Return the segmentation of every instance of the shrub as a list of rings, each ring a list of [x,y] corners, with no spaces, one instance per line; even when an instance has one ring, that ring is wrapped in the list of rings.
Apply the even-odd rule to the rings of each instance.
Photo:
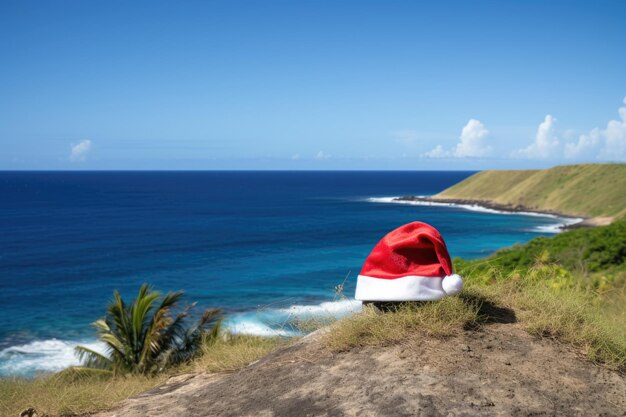
[[[186,307],[174,317],[172,312],[177,306],[183,294],[182,292],[167,293],[164,297],[144,283],[134,301],[129,306],[124,302],[118,292],[114,291],[114,300],[108,305],[106,317],[93,323],[98,332],[98,338],[105,343],[108,353],[106,356],[84,346],[76,346],[76,352],[84,364],[82,368],[75,368],[76,372],[106,372],[116,374],[154,374],[174,365],[190,361],[200,353],[203,341],[208,337],[216,337],[219,331],[221,312],[216,309],[207,309],[193,325],[187,325],[187,315],[195,303]]]

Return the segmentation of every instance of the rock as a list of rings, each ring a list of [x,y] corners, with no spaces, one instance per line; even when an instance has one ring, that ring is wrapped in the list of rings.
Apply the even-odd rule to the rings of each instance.
[[[571,417],[596,415],[621,416],[626,408],[626,377],[583,360],[577,354],[548,339],[541,339],[529,334],[516,322],[488,324],[477,333],[469,330],[446,338],[434,338],[418,332],[412,337],[397,344],[381,346],[366,346],[339,353],[329,351],[325,345],[326,332],[272,353],[255,364],[232,373],[216,374],[199,374],[195,377],[172,385],[166,390],[155,389],[124,401],[113,408],[91,417],[176,417],[185,416],[230,417],[253,416],[265,417],[342,416],[385,417],[408,416],[495,416],[561,415]]]
[[[33,407],[29,407],[20,413],[19,417],[37,417],[39,416],[37,412]]]

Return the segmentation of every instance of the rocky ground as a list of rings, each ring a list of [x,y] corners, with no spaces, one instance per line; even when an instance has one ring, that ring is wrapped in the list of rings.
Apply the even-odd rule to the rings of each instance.
[[[322,345],[323,334],[318,334],[277,352],[235,373],[216,375],[203,374],[178,376],[160,387],[119,404],[116,408],[97,415],[101,417],[169,416],[467,416],[626,416],[626,380],[624,376],[584,360],[574,351],[551,340],[534,337],[524,332],[512,318],[444,340],[418,336],[400,345],[372,348],[364,348],[342,353],[329,353]]]
[[[561,230],[567,230],[585,227],[590,227],[605,226],[610,224],[614,221],[614,217],[597,217],[587,218],[579,217],[551,210],[543,210],[533,207],[528,207],[521,205],[502,204],[487,200],[456,199],[450,198],[421,197],[417,196],[403,196],[395,199],[396,201],[439,203],[461,205],[475,205],[486,208],[504,212],[519,213],[533,213],[554,215],[565,218],[569,218],[577,220],[575,223],[561,226]]]

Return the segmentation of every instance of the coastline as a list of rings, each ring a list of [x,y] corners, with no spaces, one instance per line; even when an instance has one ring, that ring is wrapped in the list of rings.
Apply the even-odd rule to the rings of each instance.
[[[312,316],[324,317],[347,314],[360,306],[350,302],[333,302],[329,300],[321,300],[314,304],[300,303],[293,304],[288,298],[287,301],[275,302],[245,311],[239,310],[231,315],[224,324],[232,333],[262,336],[292,336],[296,332],[289,326],[292,319],[308,320]],[[36,372],[54,372],[79,363],[74,355],[74,346],[78,344],[91,346],[95,349],[101,348],[96,339],[89,337],[66,338],[55,335],[51,337],[44,337],[16,342],[5,346],[0,346],[0,377],[11,375],[32,375]],[[368,197],[366,201],[381,203],[430,205],[440,205],[488,213],[497,213],[501,214],[512,213],[531,216],[548,216],[555,219],[548,224],[527,229],[527,231],[551,234],[578,227],[583,219],[552,212],[543,212],[522,207],[512,207],[472,200],[460,200],[444,199],[428,196],[402,196],[398,194],[387,197]],[[504,245],[497,248],[509,247]]]
[[[348,298],[323,301],[315,304],[292,304],[271,308],[266,306],[251,310],[230,314],[223,322],[224,330],[233,335],[242,335],[264,337],[278,337],[285,338],[301,336],[302,334],[296,323],[316,320],[320,322],[331,321],[361,310],[361,302]],[[74,349],[76,345],[84,345],[97,352],[104,353],[107,347],[96,338],[81,338],[65,340],[60,338],[50,338],[30,341],[0,348],[0,380],[7,377],[18,376],[33,377],[40,374],[52,374],[80,364],[79,359],[75,356]]]
[[[565,219],[572,222],[558,226],[561,231],[585,227],[593,227],[605,224],[605,223],[596,221],[594,218],[590,218],[568,214],[551,210],[539,210],[535,208],[531,208],[521,205],[502,204],[487,200],[461,199],[441,198],[426,196],[402,196],[392,198],[392,202],[421,203],[429,205],[436,205],[457,206],[467,208],[480,208],[494,212],[518,214],[551,216]]]

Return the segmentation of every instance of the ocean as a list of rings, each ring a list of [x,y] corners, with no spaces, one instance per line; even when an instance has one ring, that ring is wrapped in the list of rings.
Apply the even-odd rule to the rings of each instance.
[[[441,232],[453,257],[476,258],[487,256],[498,249],[557,231],[556,225],[565,221],[554,216],[504,214],[472,207],[394,204],[390,197],[405,195],[432,195],[469,176],[473,172],[319,172],[190,171],[184,172],[0,172],[0,302],[3,318],[0,322],[0,375],[26,375],[57,370],[76,363],[72,347],[79,343],[99,348],[91,323],[102,316],[115,288],[125,297],[132,297],[144,281],[161,291],[184,290],[189,302],[198,301],[198,308],[221,307],[226,315],[226,325],[234,332],[264,335],[293,333],[286,324],[293,315],[345,314],[360,309],[360,304],[352,300],[356,279],[363,261],[382,235],[405,223],[418,220],[432,224]],[[336,286],[345,283],[343,296],[336,293]]]

